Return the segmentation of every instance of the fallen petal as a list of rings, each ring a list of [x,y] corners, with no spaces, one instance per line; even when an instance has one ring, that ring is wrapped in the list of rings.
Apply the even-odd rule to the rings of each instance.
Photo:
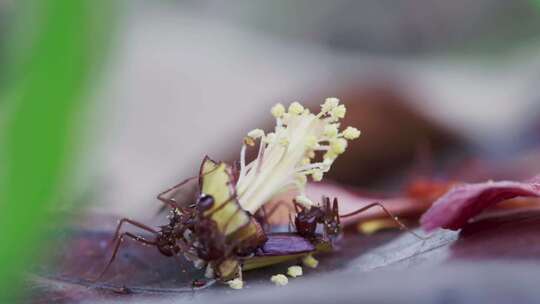
[[[472,184],[463,184],[455,187],[438,199],[428,211],[422,216],[420,221],[423,228],[427,231],[431,231],[437,228],[444,228],[454,230],[462,228],[467,222],[471,218],[477,215],[485,209],[505,200],[511,199],[517,197],[540,197],[540,174],[532,179],[522,182],[508,181],[488,182]]]

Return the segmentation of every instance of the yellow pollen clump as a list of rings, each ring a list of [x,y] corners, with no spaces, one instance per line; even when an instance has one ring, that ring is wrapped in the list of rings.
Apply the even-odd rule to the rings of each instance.
[[[285,275],[281,274],[276,274],[278,275],[273,275],[270,280],[272,282],[276,285],[279,286],[284,286],[288,284],[288,279]]]
[[[328,97],[330,98],[326,98],[325,102],[321,106],[321,111],[324,112],[328,112],[337,107],[339,103],[339,99],[334,97]]]
[[[340,119],[344,118],[346,113],[346,107],[343,105],[339,105],[331,110],[331,115],[333,118]]]
[[[288,269],[287,274],[291,277],[295,277],[302,276],[303,274],[303,272],[302,267],[298,266],[290,266]]]
[[[275,105],[271,108],[271,113],[275,118],[279,118],[283,116],[284,115],[286,111],[284,106],[280,103],[279,103]]]
[[[323,134],[328,137],[335,137],[337,136],[339,131],[338,130],[338,125],[336,124],[327,124],[324,129]]]
[[[304,107],[298,102],[295,102],[291,103],[288,109],[288,111],[289,113],[299,115],[303,113],[304,111]]]
[[[226,281],[230,288],[235,289],[242,289],[243,287],[243,281],[241,279],[237,278],[234,279],[229,281]]]
[[[306,143],[306,147],[309,149],[314,149],[316,148],[318,144],[318,140],[316,136],[312,135],[311,135],[307,138]]]
[[[359,137],[361,133],[357,128],[352,127],[348,126],[343,132],[343,137],[348,140],[353,140]]]
[[[256,139],[261,137],[264,136],[264,131],[261,129],[254,129],[249,132],[248,132],[247,136],[251,138]]]
[[[311,268],[315,268],[317,267],[319,262],[310,254],[309,254],[302,259],[302,263],[306,266]]]
[[[338,139],[333,140],[330,145],[332,152],[333,152],[338,155],[343,153],[346,150],[347,146],[347,142],[346,140],[342,138],[338,138]]]

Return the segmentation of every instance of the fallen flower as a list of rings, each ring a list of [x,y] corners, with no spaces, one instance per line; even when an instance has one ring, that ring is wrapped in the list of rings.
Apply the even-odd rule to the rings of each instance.
[[[462,184],[453,188],[437,200],[433,205],[421,218],[421,226],[427,231],[431,231],[437,228],[444,228],[454,230],[460,229],[473,217],[477,215],[487,208],[506,200],[518,197],[540,197],[540,175],[529,180],[521,182],[509,181],[499,181],[495,182],[491,181],[473,184]]]
[[[346,115],[346,107],[339,104],[338,98],[327,98],[321,106],[321,111],[316,115],[297,102],[290,104],[287,112],[282,104],[278,104],[270,110],[277,122],[273,132],[266,133],[260,129],[252,129],[244,139],[238,167],[204,158],[198,176],[190,178],[160,193],[157,198],[169,208],[168,224],[155,229],[144,224],[125,218],[120,221],[115,232],[113,253],[98,279],[105,273],[115,258],[123,239],[130,238],[142,244],[154,246],[165,256],[184,255],[197,269],[205,268],[205,277],[231,283],[231,287],[241,287],[242,271],[275,263],[328,249],[341,232],[337,199],[331,203],[327,196],[320,205],[313,203],[305,194],[305,185],[308,177],[319,182],[329,170],[336,158],[346,150],[349,140],[357,139],[361,132],[351,126],[340,132],[340,120]],[[298,232],[272,236],[261,224],[267,222],[264,207],[275,196],[286,191],[297,192],[295,203],[296,212],[294,222]],[[199,179],[197,197],[194,201],[176,200],[175,193],[188,182]],[[152,240],[127,232],[119,233],[124,222],[154,234]],[[258,143],[258,155],[250,161],[246,161],[246,150]],[[323,235],[317,233],[317,227],[322,227]],[[276,282],[284,282],[279,276]]]

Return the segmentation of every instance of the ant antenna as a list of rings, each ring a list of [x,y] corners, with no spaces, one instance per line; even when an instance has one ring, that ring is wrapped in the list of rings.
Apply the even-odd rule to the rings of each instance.
[[[427,240],[429,238],[423,237],[413,231],[402,222],[400,221],[398,217],[393,215],[390,211],[385,208],[383,204],[379,202],[375,202],[368,205],[352,212],[343,215],[339,215],[340,218],[344,218],[353,216],[357,214],[359,214],[377,206],[381,208],[386,214],[389,218],[390,218],[396,223],[397,223],[401,230],[405,231],[406,232],[423,241]]]

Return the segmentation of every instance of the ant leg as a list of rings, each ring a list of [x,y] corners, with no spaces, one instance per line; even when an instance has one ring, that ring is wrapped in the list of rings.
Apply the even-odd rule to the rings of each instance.
[[[265,231],[269,230],[270,223],[269,225],[269,220],[277,211],[280,207],[284,207],[288,209],[289,212],[288,217],[289,218],[288,225],[288,231],[291,232],[291,225],[292,221],[291,214],[294,210],[292,206],[290,206],[287,202],[283,201],[278,201],[272,208],[268,213],[263,205],[260,210],[262,211],[263,215],[264,227],[265,225]]]
[[[218,167],[215,168],[203,174],[200,174],[197,176],[190,177],[175,185],[158,194],[157,199],[159,200],[167,206],[174,208],[179,208],[176,201],[173,199],[169,199],[164,197],[164,195],[171,191],[175,190],[183,186],[194,179],[203,177],[208,174],[214,172]]]
[[[357,210],[343,215],[339,215],[340,218],[343,218],[352,216],[361,213],[370,209],[377,206],[381,208],[386,214],[389,218],[390,218],[396,223],[397,223],[401,230],[404,230],[417,238],[422,240],[426,240],[427,239],[419,235],[411,230],[395,216],[388,210],[379,202],[375,202]]]
[[[114,249],[111,257],[106,265],[104,269],[98,277],[93,280],[96,281],[102,278],[112,264],[116,257],[119,250],[120,246],[123,241],[124,237],[128,237],[136,241],[145,245],[148,245],[157,246],[157,243],[155,241],[151,241],[147,240],[142,237],[133,234],[129,232],[125,232],[120,235],[120,236],[116,241]]]
[[[289,213],[289,219],[288,228],[288,232],[292,232],[293,230],[297,230],[296,229],[293,218],[292,219],[292,215],[293,214]]]
[[[165,199],[164,195],[171,191],[175,190],[181,187],[194,179],[199,178],[199,176],[194,176],[189,178],[188,178],[168,189],[158,194],[157,199],[164,203],[164,204],[173,208],[178,208],[179,206],[177,205],[175,200],[166,198]]]
[[[338,208],[338,199],[336,198],[334,198],[332,206],[332,213],[333,215],[336,219],[338,225],[342,224],[341,223]]]
[[[114,236],[111,242],[115,242],[118,238],[120,231],[120,230],[124,223],[128,223],[143,230],[150,232],[154,234],[158,234],[158,231],[142,223],[126,218],[122,218],[119,222],[116,228]]]
[[[268,218],[267,213],[265,206],[262,206],[256,214],[265,232],[269,230],[269,224],[267,218]]]

